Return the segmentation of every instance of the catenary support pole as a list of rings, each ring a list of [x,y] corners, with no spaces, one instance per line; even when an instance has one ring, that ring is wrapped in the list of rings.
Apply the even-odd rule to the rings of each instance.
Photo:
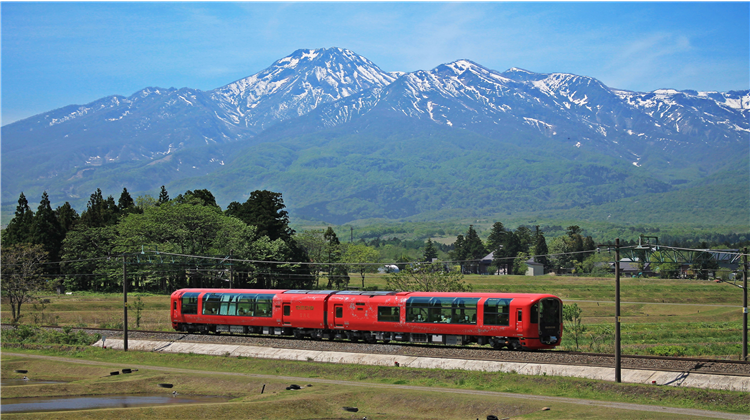
[[[747,290],[748,286],[747,282],[748,276],[748,264],[747,260],[748,252],[746,246],[743,251],[743,321],[742,353],[742,360],[747,361],[748,359],[748,295]]]
[[[621,383],[621,346],[620,323],[620,243],[619,238],[616,238],[615,243],[615,308],[616,313],[615,317],[615,382]]]
[[[126,261],[126,257],[123,253],[123,304],[124,302],[123,311],[123,331],[124,335],[123,340],[123,345],[124,351],[128,351],[128,326],[127,299],[128,285],[127,276]]]

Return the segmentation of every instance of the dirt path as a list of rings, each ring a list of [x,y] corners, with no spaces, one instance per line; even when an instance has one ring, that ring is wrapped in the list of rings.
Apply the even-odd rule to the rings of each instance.
[[[479,395],[539,401],[547,401],[551,403],[560,403],[584,405],[635,411],[667,413],[677,416],[681,415],[734,420],[748,420],[748,415],[693,409],[678,408],[626,403],[580,399],[499,392],[444,388],[356,382],[340,380],[336,380],[242,373],[206,371],[191,369],[175,368],[145,365],[128,365],[128,368],[147,369],[177,373],[243,376],[264,379],[312,383],[388,389],[403,389],[430,392],[439,392],[455,394]],[[53,361],[100,366],[117,366],[122,365],[109,362],[103,362],[60,357],[3,352],[2,355],[42,359]]]

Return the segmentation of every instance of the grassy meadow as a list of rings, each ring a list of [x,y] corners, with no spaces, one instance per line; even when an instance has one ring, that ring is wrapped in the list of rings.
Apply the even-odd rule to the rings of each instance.
[[[623,353],[730,358],[737,359],[741,353],[742,319],[742,289],[729,284],[698,280],[678,280],[631,278],[622,278],[621,283],[621,320]],[[563,339],[563,348],[569,350],[613,352],[614,313],[614,278],[606,278],[541,276],[537,277],[515,276],[490,276],[468,275],[464,279],[476,292],[514,292],[549,293],[561,297],[565,304],[577,304],[582,310],[582,330],[576,334],[568,327]],[[24,304],[20,323],[82,327],[122,328],[122,294],[95,294],[75,292],[71,295],[52,295],[42,297],[49,303]],[[169,299],[167,295],[153,295],[134,292],[128,295],[129,329],[156,330],[170,330]],[[368,274],[364,285],[387,290],[386,275]],[[3,302],[1,315],[3,324],[10,320],[10,306]],[[139,326],[137,322],[138,311],[134,308],[139,298],[142,304]],[[350,285],[360,285],[360,279],[353,274]],[[321,287],[326,285],[321,278]]]

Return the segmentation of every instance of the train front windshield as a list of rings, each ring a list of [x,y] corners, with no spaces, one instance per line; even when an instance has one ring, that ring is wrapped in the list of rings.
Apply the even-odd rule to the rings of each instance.
[[[559,342],[561,336],[562,306],[559,300],[550,298],[540,300],[539,304],[540,308],[539,313],[539,332],[541,341],[546,344],[555,344]]]

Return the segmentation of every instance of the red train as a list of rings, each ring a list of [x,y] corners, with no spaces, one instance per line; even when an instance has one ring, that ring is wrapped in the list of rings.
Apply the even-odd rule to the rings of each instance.
[[[560,345],[562,330],[562,302],[558,297],[547,294],[494,293],[438,293],[418,292],[274,290],[244,289],[180,289],[171,294],[171,319],[174,330],[192,333],[252,333],[294,336],[298,338],[363,340],[371,343],[397,341],[462,345],[475,342],[481,345],[490,344],[495,348],[526,349],[549,349]]]

